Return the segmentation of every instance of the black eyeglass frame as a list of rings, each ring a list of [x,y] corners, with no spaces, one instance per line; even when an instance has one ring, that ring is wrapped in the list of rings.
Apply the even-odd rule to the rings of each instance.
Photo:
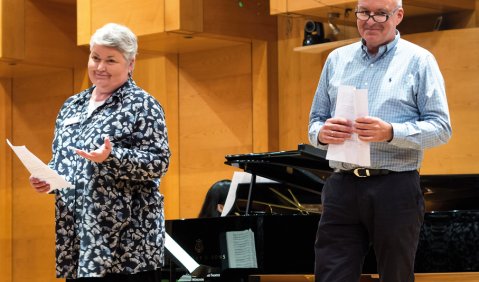
[[[371,17],[375,23],[384,23],[388,21],[390,17],[394,15],[401,7],[402,6],[398,6],[390,13],[382,13],[376,14],[376,13],[371,15],[371,13],[370,11],[360,11],[356,10],[355,13],[356,18],[361,21],[368,21]],[[384,16],[387,18],[383,21],[377,21],[375,17],[376,16]],[[367,15],[368,17],[368,18],[364,20],[359,18],[358,15],[359,14]],[[365,14],[365,12],[369,12],[370,14]]]

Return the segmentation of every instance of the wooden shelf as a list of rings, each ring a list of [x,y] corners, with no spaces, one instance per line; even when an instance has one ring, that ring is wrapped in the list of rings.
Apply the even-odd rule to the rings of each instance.
[[[330,50],[359,41],[361,39],[357,38],[343,40],[331,42],[318,44],[307,46],[302,46],[292,49],[296,52],[308,53],[315,54]]]
[[[165,53],[175,53],[179,54],[228,47],[250,43],[251,40],[236,38],[231,38],[201,34],[197,34],[191,35],[171,32],[169,33],[161,33],[138,37],[140,51],[147,51]]]
[[[270,14],[274,15],[283,14],[293,14],[314,17],[320,20],[328,20],[328,13],[334,12],[340,14],[340,18],[336,21],[340,24],[345,24],[354,25],[356,20],[353,13],[357,4],[357,0],[324,0],[320,1],[312,0],[270,0]],[[454,12],[467,11],[471,12],[475,10],[475,0],[404,0],[403,5],[405,12],[405,17],[428,16],[441,15]]]
[[[64,70],[67,68],[37,65],[20,62],[12,62],[0,60],[0,78],[12,78],[25,77],[37,75],[41,74],[42,75],[53,73]]]
[[[107,22],[116,22],[124,24],[130,28],[138,37],[140,51],[179,54],[228,47],[244,44],[251,44],[251,40],[276,40],[277,19],[269,15],[267,5],[255,5],[248,8],[239,7],[236,1],[203,1],[191,0],[167,1],[147,0],[140,2],[133,0],[124,0],[122,5],[111,5],[110,1],[102,0],[94,1],[77,1],[77,44],[81,46],[87,46],[93,32]],[[48,0],[52,1],[68,1],[66,0]]]

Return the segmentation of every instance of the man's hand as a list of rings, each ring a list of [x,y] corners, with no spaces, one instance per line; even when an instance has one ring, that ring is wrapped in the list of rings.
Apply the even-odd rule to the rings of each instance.
[[[342,144],[345,140],[350,138],[353,131],[352,123],[346,119],[342,118],[329,118],[325,123],[321,129],[318,135],[318,141],[323,144]]]
[[[354,132],[358,134],[359,139],[366,142],[383,142],[392,140],[393,136],[393,129],[391,124],[380,119],[375,117],[371,117],[367,116],[368,117],[363,117],[355,119],[354,128]]]

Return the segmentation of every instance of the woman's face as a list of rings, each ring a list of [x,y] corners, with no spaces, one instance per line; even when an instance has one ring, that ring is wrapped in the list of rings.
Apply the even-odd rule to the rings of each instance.
[[[98,45],[94,45],[91,50],[91,51],[88,63],[88,72],[90,80],[97,87],[97,91],[106,94],[110,94],[122,85],[128,80],[128,74],[133,68],[134,60],[128,61],[125,59],[121,52],[114,48]]]

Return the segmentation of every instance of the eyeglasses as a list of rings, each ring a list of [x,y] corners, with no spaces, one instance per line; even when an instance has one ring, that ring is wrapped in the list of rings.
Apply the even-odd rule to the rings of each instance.
[[[371,13],[370,11],[356,11],[355,14],[357,18],[358,19],[362,21],[367,21],[371,18],[372,18],[374,22],[380,23],[384,23],[385,22],[392,16],[397,12],[400,7],[395,8],[390,14],[381,12],[372,14]]]

